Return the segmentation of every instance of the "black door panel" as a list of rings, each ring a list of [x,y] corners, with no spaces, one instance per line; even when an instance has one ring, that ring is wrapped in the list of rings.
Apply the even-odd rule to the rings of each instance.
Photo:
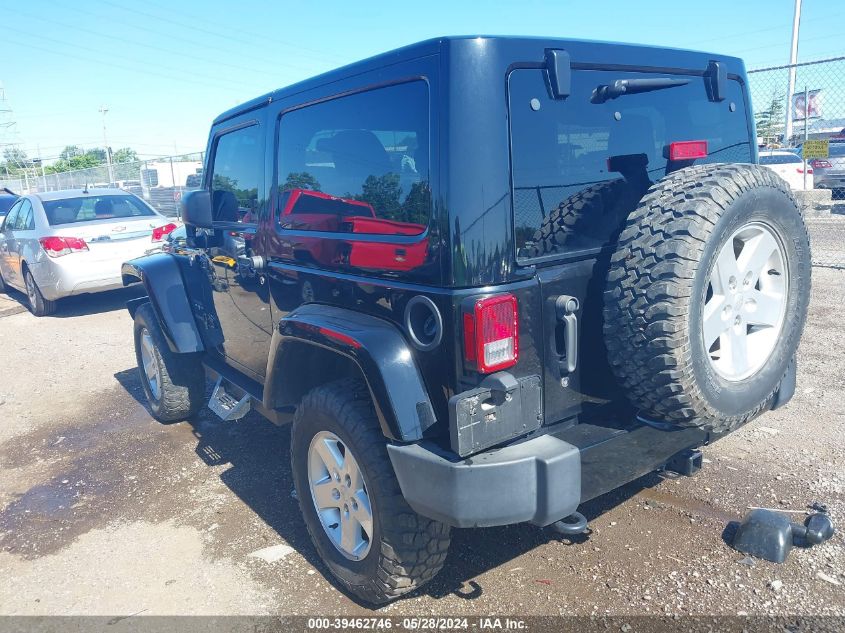
[[[256,269],[255,263],[265,254],[257,228],[261,219],[267,212],[264,160],[265,144],[262,111],[215,133],[213,137],[209,174],[215,231],[208,236],[212,245],[207,249],[209,281],[212,289],[211,298],[222,336],[217,348],[227,361],[259,380],[265,375],[272,329],[272,319],[266,274],[260,266]]]

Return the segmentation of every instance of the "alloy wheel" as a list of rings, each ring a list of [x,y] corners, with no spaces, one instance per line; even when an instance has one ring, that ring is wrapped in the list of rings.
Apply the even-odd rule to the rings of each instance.
[[[161,390],[161,378],[159,369],[154,352],[154,344],[148,329],[142,328],[140,335],[140,345],[141,357],[143,369],[151,393],[155,401],[160,400]]]
[[[322,430],[313,437],[308,450],[308,479],[312,500],[323,529],[337,550],[350,560],[361,560],[369,552],[373,536],[373,514],[367,487],[363,474],[348,446],[333,433]]]
[[[761,222],[751,222],[737,229],[723,245],[711,271],[702,312],[703,338],[712,367],[717,374],[729,381],[742,381],[759,371],[770,357],[779,339],[785,318],[788,289],[788,271],[782,243],[770,226]]]

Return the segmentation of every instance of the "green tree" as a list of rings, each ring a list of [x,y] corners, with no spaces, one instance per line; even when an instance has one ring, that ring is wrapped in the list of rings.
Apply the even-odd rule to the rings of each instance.
[[[404,206],[403,220],[409,222],[420,224],[427,224],[430,215],[431,203],[431,191],[428,181],[421,181],[413,184],[405,201]]]
[[[101,164],[106,162],[107,160],[106,150],[101,148],[92,148],[84,153],[83,157],[87,158],[87,160],[95,160],[98,162],[95,164]]]
[[[81,156],[85,153],[83,149],[76,145],[70,145],[65,147],[59,155],[60,160],[68,161],[73,158]]]
[[[24,150],[16,146],[9,146],[4,149],[3,154],[6,163],[19,168],[25,168],[31,165],[31,162]]]
[[[237,179],[219,174],[214,174],[212,182],[212,189],[214,192],[221,191],[228,191],[234,194],[238,202],[239,208],[254,211],[257,206],[257,201],[258,193],[257,188],[245,189],[239,188]]]
[[[381,218],[401,220],[403,215],[400,200],[401,195],[400,176],[394,173],[387,173],[381,176],[369,175],[362,185],[362,193],[353,196],[348,193],[346,197],[369,203],[374,209],[376,216]]]
[[[128,147],[118,149],[114,152],[112,157],[114,163],[122,163],[137,162],[139,159],[136,151]]]
[[[321,185],[313,175],[308,172],[292,172],[288,174],[285,182],[282,186],[281,191],[289,191],[295,189],[302,189],[316,191],[321,191]]]
[[[767,146],[777,144],[780,136],[785,114],[784,107],[784,103],[785,95],[773,91],[771,100],[767,108],[761,111],[755,112],[755,119],[757,130],[757,135],[760,143]]]
[[[74,156],[67,159],[60,159],[53,164],[45,168],[46,173],[60,173],[68,171],[84,169],[101,165],[105,163],[105,154],[103,150],[91,150],[80,155]]]

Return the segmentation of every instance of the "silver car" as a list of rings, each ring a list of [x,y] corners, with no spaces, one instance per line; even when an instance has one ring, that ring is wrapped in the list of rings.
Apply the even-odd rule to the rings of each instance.
[[[77,294],[99,292],[122,287],[121,264],[125,261],[160,249],[165,236],[180,225],[177,221],[160,214],[138,197],[118,189],[92,189],[59,191],[22,196],[13,206],[0,226],[0,291],[8,286],[25,292],[32,312],[39,317],[54,312],[57,299]]]

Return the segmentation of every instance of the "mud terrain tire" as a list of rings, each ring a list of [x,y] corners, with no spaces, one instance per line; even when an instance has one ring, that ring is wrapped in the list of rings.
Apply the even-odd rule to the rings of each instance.
[[[294,483],[301,510],[314,545],[331,572],[349,593],[370,604],[382,604],[414,590],[434,577],[442,569],[450,542],[450,527],[444,524],[417,514],[404,500],[386,450],[386,442],[379,425],[366,384],[356,379],[343,379],[316,388],[306,394],[296,412],[291,431],[291,458]],[[339,438],[352,454],[362,472],[371,507],[373,530],[368,551],[361,559],[353,560],[343,555],[331,541],[319,518],[311,492],[308,470],[309,445],[319,432],[328,432]]]
[[[530,246],[526,246],[524,256],[533,258],[555,253],[567,248],[577,248],[582,244],[587,247],[593,247],[614,238],[620,224],[635,206],[643,191],[637,193],[636,188],[621,178],[592,185],[563,200],[543,221],[540,227],[533,235]]]
[[[604,332],[610,363],[628,398],[644,418],[719,432],[731,431],[768,408],[796,352],[806,318],[810,292],[811,261],[807,229],[787,183],[765,168],[752,165],[711,164],[680,169],[653,185],[626,222],[612,257],[604,300]],[[748,312],[764,304],[759,294],[772,284],[782,283],[780,276],[786,277],[778,314],[768,354],[756,354],[757,368],[748,375],[726,376],[719,363],[732,361],[731,342],[719,334],[710,348],[704,343],[708,332],[719,332],[723,325],[704,316],[705,305],[709,315],[724,314],[728,337],[750,337],[769,325],[751,325],[763,318],[763,312],[751,317]],[[779,248],[780,260],[763,259],[763,240],[743,242],[746,226],[768,234]],[[723,283],[722,270],[738,270],[738,283]],[[743,270],[742,262],[760,262],[757,274]],[[733,254],[740,268],[733,267],[725,253]],[[779,273],[771,261],[779,261],[785,270]]]
[[[198,354],[180,354],[171,352],[152,305],[147,302],[139,306],[135,314],[134,329],[135,348],[140,380],[154,418],[163,423],[175,422],[191,418],[201,409],[205,401],[205,372]],[[147,350],[149,360],[157,370],[156,393],[145,371],[142,344],[145,334],[149,336],[151,348]]]

